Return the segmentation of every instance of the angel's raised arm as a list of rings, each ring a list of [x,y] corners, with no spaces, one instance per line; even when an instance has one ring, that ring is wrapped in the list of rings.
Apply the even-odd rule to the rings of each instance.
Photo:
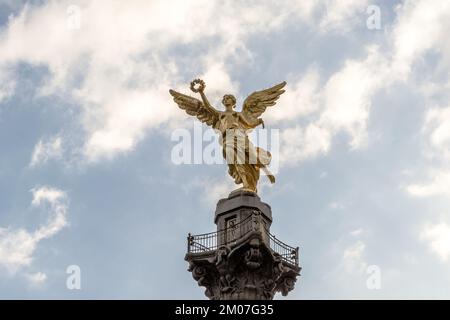
[[[192,81],[190,85],[191,90],[196,93],[200,93],[203,103],[204,107],[213,113],[218,113],[218,109],[217,111],[209,102],[205,94],[204,95],[204,90],[206,86],[204,81],[200,79],[196,79]],[[198,85],[198,87],[197,88],[194,86]]]
[[[204,91],[203,90],[199,92],[201,96],[203,103],[205,107],[206,108],[210,110],[210,111],[215,113],[219,111],[213,107],[209,102],[205,94],[204,95]]]

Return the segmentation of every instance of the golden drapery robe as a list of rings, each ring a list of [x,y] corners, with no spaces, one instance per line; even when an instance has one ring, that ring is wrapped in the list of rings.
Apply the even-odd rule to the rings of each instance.
[[[243,114],[239,112],[222,112],[215,126],[221,133],[221,139],[219,141],[223,148],[223,155],[227,163],[229,168],[228,172],[234,180],[236,184],[243,184],[243,189],[255,192],[260,173],[260,168],[269,165],[271,160],[271,153],[259,147],[255,147],[248,137],[249,131],[259,125],[259,122],[251,121]]]

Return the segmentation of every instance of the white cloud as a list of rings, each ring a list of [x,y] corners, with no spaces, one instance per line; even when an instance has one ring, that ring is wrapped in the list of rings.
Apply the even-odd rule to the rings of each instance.
[[[397,9],[400,12],[395,30],[393,32],[394,51],[393,64],[399,77],[405,78],[411,73],[414,61],[422,59],[424,54],[430,51],[437,54],[437,67],[431,67],[428,76],[419,75],[425,80],[419,86],[419,91],[423,91],[427,106],[433,106],[427,111],[422,132],[425,140],[423,150],[424,156],[432,161],[426,169],[430,181],[410,184],[404,189],[412,195],[422,197],[437,195],[450,195],[450,107],[437,107],[433,99],[438,96],[446,98],[448,106],[448,90],[449,84],[446,79],[442,81],[431,81],[433,73],[450,72],[450,47],[447,40],[450,27],[450,2],[434,1],[407,1]]]
[[[342,130],[348,133],[352,139],[350,143],[353,148],[358,148],[367,144],[367,125],[371,103],[371,99],[376,91],[389,84],[387,62],[376,47],[368,48],[368,55],[364,60],[358,61],[351,60],[346,62],[343,68],[329,79],[324,89],[325,109],[320,118],[319,123],[328,128],[333,132],[337,132]]]
[[[392,83],[396,78],[390,74],[390,64],[377,47],[368,47],[366,58],[359,60],[347,60],[342,68],[333,74],[328,80],[323,88],[319,88],[319,76],[316,70],[309,71],[303,78],[293,85],[294,90],[284,100],[280,99],[280,106],[270,113],[269,117],[274,120],[287,122],[304,118],[310,119],[304,128],[297,126],[282,130],[281,137],[281,162],[293,165],[306,159],[325,154],[330,150],[333,137],[340,132],[346,132],[350,138],[350,145],[352,149],[364,148],[367,144],[367,127],[373,97],[376,92]]]
[[[359,229],[352,230],[350,233],[351,236],[357,236],[361,235],[366,231],[362,228],[357,228]]]
[[[425,146],[423,151],[425,156],[434,162],[427,170],[428,171],[429,181],[425,182],[411,184],[406,187],[407,192],[414,196],[423,197],[438,195],[443,195],[450,196],[450,107],[445,108],[432,108],[427,112],[423,131],[425,138]]]
[[[365,243],[359,240],[355,243],[349,246],[344,250],[342,258],[341,263],[343,267],[348,273],[352,273],[356,272],[361,274],[365,273],[367,268],[367,264],[364,258],[366,246]]]
[[[314,19],[319,19],[324,26],[332,26],[334,30],[352,25],[347,18],[357,13],[361,4],[354,1],[291,1],[279,3],[268,1],[246,3],[203,1],[154,1],[138,0],[125,2],[108,0],[90,1],[77,1],[80,8],[80,29],[71,29],[67,27],[69,20],[75,18],[66,9],[74,3],[67,1],[53,1],[37,6],[28,5],[16,16],[11,19],[0,35],[0,75],[20,62],[48,68],[49,73],[38,93],[42,95],[61,94],[80,106],[83,142],[82,153],[89,162],[131,151],[149,130],[181,116],[168,95],[168,88],[185,86],[185,73],[201,74],[208,80],[208,89],[214,97],[219,91],[239,89],[231,79],[225,63],[230,59],[236,62],[250,62],[253,56],[246,46],[247,39],[252,35],[274,31],[293,21],[306,22],[311,28],[316,26]],[[318,78],[312,74],[298,85],[311,82],[313,87],[296,88],[298,98],[306,98],[303,105],[296,104],[306,113],[306,105],[315,108],[314,83]],[[170,57],[167,51],[184,45],[202,45],[208,44],[201,54]],[[13,78],[9,77],[1,83],[13,83]],[[4,95],[11,93],[11,89],[0,91]]]
[[[443,261],[447,261],[450,256],[450,225],[444,223],[432,224],[425,226],[421,234],[421,238],[426,241],[427,241],[429,245],[431,250],[439,256]]]
[[[346,208],[346,205],[343,203],[338,201],[334,201],[332,202],[327,206],[331,209],[336,210],[342,210]]]
[[[59,136],[54,136],[45,141],[42,139],[37,143],[34,149],[29,166],[33,167],[44,164],[51,159],[60,159],[62,156],[63,147],[62,146],[62,138]]]
[[[16,86],[16,82],[14,77],[10,71],[11,70],[2,70],[2,72],[0,72],[0,102],[7,99],[8,98],[13,95]]]
[[[298,126],[282,130],[280,134],[280,165],[294,165],[300,161],[315,157],[320,154],[324,154],[329,151],[331,138],[329,131],[310,123],[305,129]]]
[[[411,195],[419,197],[426,197],[436,195],[445,195],[450,196],[450,171],[438,170],[433,170],[430,174],[431,181],[427,182],[418,184],[412,184],[408,185],[406,189]]]
[[[345,250],[343,254],[343,258],[346,259],[352,259],[352,260],[361,258],[365,250],[365,245],[362,241],[358,241],[358,242],[347,248]]]
[[[63,94],[81,107],[82,142],[81,155],[90,162],[132,151],[150,129],[159,128],[183,116],[172,102],[167,92],[168,88],[186,88],[186,74],[199,75],[207,79],[207,90],[213,102],[219,102],[222,94],[227,91],[236,92],[240,87],[233,80],[227,67],[229,61],[247,63],[252,61],[252,54],[246,46],[247,39],[254,35],[281,29],[287,23],[298,21],[326,32],[345,31],[366,15],[367,1],[346,0],[336,1],[312,1],[275,3],[271,1],[262,1],[255,3],[221,3],[209,1],[188,2],[180,1],[173,2],[136,0],[137,1],[79,1],[81,12],[81,29],[69,30],[67,25],[69,1],[52,2],[39,6],[28,6],[17,16],[12,19],[0,35],[0,74],[21,62],[47,67],[50,72],[43,87],[39,88],[39,94]],[[266,112],[269,121],[286,123],[304,118],[304,124],[286,129],[282,135],[289,143],[284,146],[285,163],[293,164],[329,152],[334,135],[343,132],[348,133],[352,149],[364,148],[368,140],[367,128],[374,94],[398,80],[405,80],[414,64],[430,49],[444,54],[445,33],[450,14],[449,5],[434,1],[406,1],[404,5],[397,8],[397,19],[392,28],[386,30],[387,39],[385,47],[368,46],[366,57],[348,60],[322,84],[317,67],[311,67],[301,79],[288,83],[288,90],[279,101],[280,105]],[[205,45],[202,54],[193,55],[189,50],[180,56],[167,54],[178,46]],[[36,150],[46,160],[45,152],[39,152],[39,143]],[[14,80],[11,74],[6,80]]]
[[[39,93],[44,95],[64,94],[82,107],[81,123],[84,129],[85,141],[82,152],[88,160],[94,161],[132,150],[149,128],[154,128],[180,115],[167,92],[170,87],[176,88],[185,83],[179,70],[184,73],[201,74],[212,81],[208,84],[208,90],[220,85],[221,90],[235,88],[223,63],[228,59],[240,60],[250,58],[245,46],[245,40],[248,35],[270,31],[279,27],[288,12],[288,8],[267,2],[233,4],[208,1],[187,2],[183,1],[154,1],[138,0],[125,2],[124,1],[79,1],[81,28],[74,30],[67,28],[67,20],[73,18],[66,13],[71,1],[49,2],[40,6],[26,6],[18,16],[14,17],[0,35],[0,73],[20,62],[47,67],[50,73]],[[216,44],[200,55],[168,58],[167,50],[180,45],[205,43],[214,37]]]
[[[345,132],[349,135],[351,148],[358,149],[367,145],[367,125],[373,96],[376,92],[394,81],[395,77],[389,75],[389,61],[382,55],[377,47],[369,47],[367,50],[368,56],[361,60],[348,60],[341,69],[334,73],[328,80],[323,88],[319,88],[319,75],[316,69],[312,69],[301,79],[292,85],[291,90],[286,93],[286,97],[282,97],[279,102],[281,105],[267,112],[270,120],[288,122],[308,117],[309,123],[303,128],[298,126],[289,128],[282,131],[281,138],[282,161],[287,164],[295,164],[308,158],[312,158],[322,154],[326,154],[330,149],[333,137],[340,132]]]
[[[268,108],[264,114],[264,118],[269,122],[279,122],[294,121],[300,117],[306,116],[319,110],[320,106],[320,97],[321,99],[319,83],[320,77],[318,70],[315,68],[310,68],[302,78],[295,82],[287,84],[285,93],[279,99],[276,106],[272,108]]]
[[[204,80],[207,86],[208,97],[215,106],[220,105],[224,94],[238,92],[238,84],[232,81],[229,74],[226,69],[226,66],[221,62],[213,61],[209,61],[206,72],[199,77]]]
[[[216,206],[218,199],[227,198],[232,191],[242,187],[242,185],[236,185],[230,177],[227,177],[219,179],[211,179],[207,177],[202,178],[196,178],[188,183],[183,187],[186,192],[190,192],[194,187],[194,191],[200,189],[202,194],[201,200],[205,206],[210,208]]]
[[[397,18],[392,28],[387,30],[387,47],[368,46],[366,58],[347,60],[341,69],[332,74],[323,88],[319,88],[317,76],[308,76],[292,86],[295,90],[292,96],[302,91],[308,93],[295,103],[288,99],[279,101],[297,105],[303,105],[314,114],[307,125],[322,129],[321,139],[317,148],[305,147],[314,145],[315,141],[305,141],[303,130],[297,127],[286,130],[286,136],[293,141],[303,141],[294,145],[282,147],[290,150],[285,155],[291,155],[291,163],[324,154],[330,149],[331,140],[338,132],[346,132],[350,138],[350,144],[353,149],[366,147],[368,140],[367,129],[373,97],[379,91],[387,88],[395,82],[407,80],[416,63],[421,61],[427,52],[432,51],[440,54],[439,59],[447,62],[447,65],[440,64],[441,69],[449,66],[450,46],[445,46],[450,17],[450,4],[437,1],[407,1],[397,8]],[[344,22],[346,18],[356,13],[360,8],[358,1],[334,1],[329,7],[329,21],[339,25],[338,21]],[[440,151],[448,152],[448,124],[446,119],[435,131],[431,142],[441,147]],[[304,115],[301,111],[293,112],[289,106],[285,112],[277,111],[275,120],[296,120]],[[435,117],[431,112],[428,121],[448,118],[441,109]],[[448,87],[447,83],[434,84],[441,93]],[[327,18],[321,22],[327,26]]]
[[[0,266],[5,268],[10,274],[14,274],[26,267],[30,267],[34,257],[34,252],[41,241],[52,237],[67,225],[67,196],[63,191],[45,186],[31,190],[33,194],[32,207],[38,207],[48,203],[49,207],[49,217],[46,223],[42,225],[34,231],[28,231],[23,228],[14,229],[10,227],[8,228],[0,228]],[[41,273],[34,274],[28,277],[32,282],[36,283],[45,281],[45,276]]]
[[[325,4],[325,13],[320,23],[320,27],[323,32],[330,31],[336,31],[341,32],[350,30],[351,26],[360,19],[365,22],[365,11],[369,3],[369,0],[326,0],[324,4]]]
[[[26,277],[29,282],[32,286],[40,286],[45,283],[46,279],[47,281],[47,276],[45,273],[39,272],[34,273],[26,274]]]
[[[430,152],[430,156],[433,157],[442,158],[446,160],[450,160],[450,107],[445,108],[433,108],[428,111],[425,122],[425,131],[427,135],[428,133],[429,144],[431,148]]]
[[[445,44],[447,42],[448,32],[450,25],[450,3],[445,1],[435,0],[425,0],[413,1],[409,0],[397,8],[398,15],[396,26],[392,33],[394,50],[393,63],[396,70],[397,76],[402,77],[408,76],[415,61],[421,58],[424,53],[430,50],[443,54],[443,49],[448,49]],[[446,55],[441,56],[445,59]]]

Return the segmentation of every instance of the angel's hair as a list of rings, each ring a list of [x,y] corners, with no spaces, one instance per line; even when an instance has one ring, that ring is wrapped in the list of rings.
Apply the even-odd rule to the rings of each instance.
[[[233,101],[233,105],[237,104],[236,103],[236,99],[233,95],[229,94],[227,94],[223,96],[222,103],[224,103],[227,98],[231,98]]]

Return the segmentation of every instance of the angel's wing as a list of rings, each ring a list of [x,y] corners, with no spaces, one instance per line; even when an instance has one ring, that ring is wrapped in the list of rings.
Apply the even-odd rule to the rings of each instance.
[[[193,97],[177,92],[173,90],[168,90],[173,97],[175,102],[178,104],[179,108],[185,110],[188,115],[196,116],[200,121],[205,123],[210,126],[214,126],[218,119],[218,112],[212,109],[205,107],[203,103],[199,100]]]
[[[277,100],[281,94],[286,91],[281,89],[286,85],[285,81],[272,87],[264,90],[254,92],[245,99],[243,106],[242,113],[251,119],[255,120],[263,114],[267,107],[275,105]]]

